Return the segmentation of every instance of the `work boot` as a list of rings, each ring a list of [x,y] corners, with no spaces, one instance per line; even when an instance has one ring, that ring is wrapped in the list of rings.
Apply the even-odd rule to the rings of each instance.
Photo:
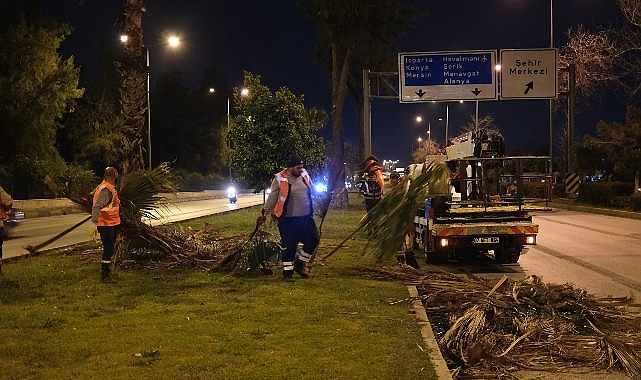
[[[290,282],[294,282],[293,273],[295,271],[291,270],[283,270],[283,281]]]
[[[101,266],[101,282],[104,283],[115,283],[115,280],[111,277],[110,272],[110,264],[103,263]]]
[[[116,283],[116,279],[115,281],[111,276],[107,276],[105,277],[101,277],[101,282],[104,283],[112,284]]]
[[[296,260],[294,264],[294,272],[296,272],[300,277],[305,279],[310,277],[309,276],[305,271],[305,262],[301,260]]]

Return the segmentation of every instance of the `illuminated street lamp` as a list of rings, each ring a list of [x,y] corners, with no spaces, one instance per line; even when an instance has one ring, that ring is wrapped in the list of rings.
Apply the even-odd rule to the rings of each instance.
[[[231,152],[231,136],[229,135],[231,130],[230,102],[230,98],[231,97],[227,96],[227,134],[228,132],[227,142],[229,151]],[[234,182],[233,181],[232,174],[232,169],[231,156],[229,159],[229,175],[230,183]],[[239,91],[241,96],[248,96],[250,92],[248,88],[244,87]],[[215,93],[215,88],[211,87],[209,90],[210,93]]]
[[[427,133],[428,135],[428,139],[431,140],[431,124],[432,123],[428,122],[428,129]],[[422,116],[418,115],[415,119],[417,123],[421,123],[423,120]]]
[[[148,151],[149,169],[153,168],[152,167],[152,150],[151,127],[150,94],[150,46],[146,46],[146,58],[147,80],[147,118],[148,124]],[[170,36],[166,42],[159,44],[166,44],[173,48],[177,47],[180,43],[180,39],[176,36]],[[160,45],[158,44],[152,45],[153,46]]]
[[[180,43],[180,37],[173,35],[170,36],[164,41],[148,46],[144,46],[146,55],[146,70],[147,74],[146,83],[147,109],[147,129],[148,137],[147,135],[148,145],[148,161],[149,169],[153,168],[152,167],[152,153],[151,130],[151,122],[150,99],[150,48],[156,46],[163,45],[167,45],[173,48],[177,47]],[[120,41],[124,44],[128,42],[128,36],[124,34],[120,36]]]

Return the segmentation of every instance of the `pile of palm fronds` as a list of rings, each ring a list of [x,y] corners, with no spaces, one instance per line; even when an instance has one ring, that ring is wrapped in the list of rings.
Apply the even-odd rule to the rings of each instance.
[[[121,222],[118,239],[116,256],[119,261],[130,264],[134,262],[148,268],[184,266],[208,269],[232,270],[236,267],[246,249],[252,249],[246,238],[238,236],[223,238],[206,225],[203,229],[196,231],[168,226],[152,226],[144,222],[145,219],[158,219],[157,213],[162,213],[168,201],[159,194],[166,193],[176,194],[177,190],[175,178],[168,164],[164,163],[152,170],[140,170],[126,175],[122,177],[118,194],[121,201]],[[69,198],[87,212],[91,212],[92,194],[79,194]]]
[[[240,236],[224,237],[214,230],[207,224],[200,230],[194,230],[171,226],[160,226],[154,227],[140,222],[140,224],[126,229],[127,233],[120,233],[118,240],[118,261],[127,267],[140,266],[148,269],[169,268],[180,266],[210,270],[230,270],[235,267],[229,265],[229,258],[243,251],[245,238]]]
[[[417,288],[444,357],[452,370],[460,377],[470,376],[477,377],[492,373],[509,377],[516,371],[523,369],[547,371],[560,371],[573,367],[588,367],[596,369],[614,368],[622,370],[635,379],[641,378],[641,314],[630,298],[597,298],[571,285],[544,284],[534,275],[520,281],[508,281],[506,276],[499,281],[484,279],[470,275],[459,276],[445,272],[427,273],[397,266],[396,269],[364,269],[367,273],[417,281]]]

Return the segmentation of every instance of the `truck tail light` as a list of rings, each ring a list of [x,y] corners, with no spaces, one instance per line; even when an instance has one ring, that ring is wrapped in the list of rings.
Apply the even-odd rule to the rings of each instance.
[[[535,245],[536,243],[536,236],[534,235],[530,235],[532,236],[526,236],[525,240],[525,244]]]
[[[449,243],[447,238],[440,238],[439,241],[439,245],[442,247],[446,247],[450,244]]]

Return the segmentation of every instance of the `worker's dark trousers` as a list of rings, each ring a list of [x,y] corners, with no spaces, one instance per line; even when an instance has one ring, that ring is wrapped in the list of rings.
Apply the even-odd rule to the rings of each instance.
[[[366,211],[368,211],[370,210],[379,203],[381,199],[380,195],[375,197],[368,196],[364,196],[365,205],[366,207]]]
[[[105,278],[109,277],[110,273],[110,268],[111,260],[115,250],[115,245],[117,233],[118,226],[97,226],[98,231],[103,245],[103,252],[101,264],[101,278]]]
[[[319,241],[317,229],[313,218],[310,214],[309,216],[293,217],[281,217],[278,222],[278,226],[281,238],[281,246],[284,248],[282,260],[283,264],[283,277],[292,277],[295,268],[298,270],[302,270],[306,262],[317,246]],[[296,251],[299,243],[303,244],[303,250],[306,255],[297,257]]]

